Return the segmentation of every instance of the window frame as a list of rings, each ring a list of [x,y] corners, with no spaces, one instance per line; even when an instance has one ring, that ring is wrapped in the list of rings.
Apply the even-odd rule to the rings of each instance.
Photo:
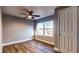
[[[42,24],[43,25],[43,35],[35,34],[40,36],[46,36],[46,37],[54,37],[54,21],[53,20],[45,21],[45,22],[43,21],[43,22],[39,22],[39,23],[44,23]],[[49,36],[45,34],[45,29],[48,29],[48,28],[45,28],[45,22],[49,22],[50,23],[50,21],[52,21],[53,22],[52,24],[52,28],[49,28],[49,29],[52,29],[52,35]],[[38,31],[37,28],[38,25],[36,26],[36,31]],[[37,23],[38,24],[38,23]]]

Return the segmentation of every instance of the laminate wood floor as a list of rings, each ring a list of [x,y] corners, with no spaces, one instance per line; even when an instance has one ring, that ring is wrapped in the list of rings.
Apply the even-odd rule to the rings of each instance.
[[[35,40],[30,40],[30,41],[19,43],[11,45],[5,46],[3,47],[3,51],[1,52],[6,53],[54,53],[53,46],[39,41]]]

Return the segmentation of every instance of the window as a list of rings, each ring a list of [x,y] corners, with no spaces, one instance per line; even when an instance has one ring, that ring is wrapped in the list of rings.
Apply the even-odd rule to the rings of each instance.
[[[37,23],[37,35],[41,35],[46,36],[53,37],[54,30],[53,21],[54,20],[49,20],[51,21],[48,21]]]
[[[43,22],[39,23],[37,25],[37,35],[43,35]]]
[[[47,21],[45,22],[44,23],[44,30],[45,34],[44,32],[45,36],[51,36],[52,38],[53,34],[53,21]]]

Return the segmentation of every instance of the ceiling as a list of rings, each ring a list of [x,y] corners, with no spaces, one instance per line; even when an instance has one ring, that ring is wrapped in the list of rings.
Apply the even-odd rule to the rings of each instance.
[[[32,14],[36,15],[40,15],[40,17],[35,17],[35,19],[39,19],[47,16],[55,14],[54,13],[54,9],[57,7],[55,6],[22,6],[20,7],[25,8],[29,10],[33,10],[35,12]],[[21,6],[5,6],[3,7],[2,8],[2,13],[7,14],[12,16],[21,17],[19,18],[24,18],[24,15],[18,14],[26,11],[22,11],[24,10],[17,8]]]

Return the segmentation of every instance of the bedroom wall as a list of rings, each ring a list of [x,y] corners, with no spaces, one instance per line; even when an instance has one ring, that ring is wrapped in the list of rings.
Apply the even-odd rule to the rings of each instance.
[[[2,22],[2,26],[3,32],[2,30],[3,34],[3,41],[2,42],[3,44],[7,43],[14,42],[22,40],[31,40],[33,36],[34,32],[34,27],[33,29],[34,24],[35,23],[31,20],[22,19],[17,17],[6,15],[3,14],[3,15],[2,19],[3,18]]]
[[[2,18],[1,7],[0,8],[0,52],[2,52]]]
[[[54,44],[54,41],[55,37],[50,37],[44,36],[40,36],[36,34],[35,33],[35,38],[41,40]],[[51,20],[55,21],[55,16],[54,15],[50,15],[50,16],[39,19],[35,21],[35,29],[34,27],[36,33],[36,27],[37,23],[47,21]],[[54,23],[55,23],[55,22],[54,21]],[[55,24],[54,25],[55,27]]]

